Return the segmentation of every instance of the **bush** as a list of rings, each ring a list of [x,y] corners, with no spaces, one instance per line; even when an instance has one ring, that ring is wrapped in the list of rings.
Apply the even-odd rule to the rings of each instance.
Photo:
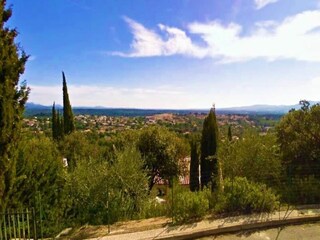
[[[168,214],[168,211],[167,202],[163,203],[158,203],[154,198],[150,196],[150,198],[144,202],[141,210],[138,217],[141,219],[164,216]]]
[[[247,214],[255,212],[268,212],[272,211],[277,208],[278,203],[278,199],[274,192],[264,184],[250,182],[245,178],[240,177],[236,177],[233,181],[228,178],[224,180],[224,191],[220,191],[213,195],[214,200],[215,204],[215,211],[218,213],[234,212]]]
[[[22,208],[35,208],[36,212],[36,216],[39,216],[39,211],[41,207],[41,219],[43,223],[42,229],[44,236],[49,236],[54,233],[58,232],[64,227],[62,222],[64,211],[65,200],[63,191],[65,183],[65,174],[62,159],[53,141],[42,135],[30,138],[25,135],[18,149],[19,155],[16,167],[17,177],[13,194],[14,198],[12,198],[8,206],[8,207],[17,209]]]
[[[304,178],[297,178],[297,177],[292,179],[285,184],[282,189],[282,200],[289,203],[298,204],[312,204],[319,203],[320,199],[320,181],[313,176],[312,175]]]
[[[279,148],[277,144],[275,135],[271,133],[265,135],[261,135],[257,132],[253,130],[246,130],[239,140],[235,141],[221,141],[218,155],[222,165],[223,172],[223,176],[231,178],[234,177],[246,177],[249,181],[256,182],[261,182],[266,184],[271,187],[279,185],[282,174],[281,160],[279,154]]]
[[[184,188],[178,185],[174,185],[173,198],[172,202],[172,195],[171,190],[169,194],[168,207],[168,215],[172,216],[173,212],[174,222],[184,222],[190,220],[200,219],[202,217],[208,212],[209,208],[209,204],[208,193],[211,191],[207,189],[202,191],[195,192],[191,192],[188,188]]]
[[[105,224],[109,221],[111,223],[121,220],[131,219],[137,216],[140,212],[144,202],[147,197],[148,190],[147,177],[143,168],[144,163],[139,152],[130,146],[120,151],[116,151],[113,161],[110,163],[93,159],[83,159],[78,162],[74,170],[68,174],[66,189],[70,201],[69,205],[68,214],[73,223],[83,224],[87,223],[92,224]]]

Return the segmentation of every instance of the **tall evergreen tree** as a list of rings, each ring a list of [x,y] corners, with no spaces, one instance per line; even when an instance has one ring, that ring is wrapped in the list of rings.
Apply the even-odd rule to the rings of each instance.
[[[200,138],[197,136],[192,136],[192,137],[190,141],[191,156],[190,163],[190,190],[193,191],[198,191],[199,189],[199,142]]]
[[[64,72],[62,72],[63,80],[63,119],[64,125],[63,123],[64,129],[64,133],[67,135],[73,132],[75,128],[74,125],[74,119],[72,109],[70,102],[68,93],[66,80]]]
[[[64,128],[63,119],[64,118],[60,117],[60,111],[55,109],[55,104],[54,102],[52,109],[52,136],[54,140],[61,140],[64,136]]]
[[[213,190],[216,188],[217,184],[216,180],[218,176],[218,167],[216,153],[217,155],[218,135],[218,130],[215,111],[214,107],[213,107],[204,121],[201,140],[201,186],[202,188],[206,186],[211,183],[212,189]]]
[[[54,140],[58,140],[58,129],[57,126],[58,128],[57,124],[58,126],[57,113],[55,107],[55,103],[53,103],[52,110],[52,136]]]
[[[19,89],[18,87],[20,75],[23,74],[28,57],[14,41],[18,33],[15,29],[10,29],[4,25],[11,16],[12,12],[11,9],[6,9],[6,0],[0,0],[0,212],[6,209],[8,202],[12,200],[13,195],[12,192],[14,187],[16,176],[16,162],[17,156],[16,151],[19,140],[20,131],[24,108],[29,93],[29,89],[24,82]]]
[[[63,139],[64,135],[64,124],[63,117],[60,117],[60,113],[58,110],[56,113],[57,118],[56,116],[57,120],[56,119],[57,128],[57,139],[59,140]]]

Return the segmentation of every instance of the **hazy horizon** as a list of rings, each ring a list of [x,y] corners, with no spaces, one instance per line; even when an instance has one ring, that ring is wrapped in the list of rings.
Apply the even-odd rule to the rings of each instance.
[[[66,75],[71,103],[74,106],[122,108],[165,109],[208,109],[213,102],[219,108],[260,105],[295,105],[302,99],[319,100],[320,78],[320,0],[303,1],[299,0],[243,0],[157,1],[137,0],[109,1],[67,0],[45,1],[32,0],[28,1],[8,0],[8,5],[12,4],[13,14],[8,24],[11,27],[16,27],[19,33],[17,40],[26,52],[31,55],[22,79],[26,79],[31,91],[29,101],[43,105],[62,104],[62,69]]]
[[[212,105],[204,108],[148,108],[126,107],[120,107],[114,106],[116,107],[104,106],[81,106],[77,105],[79,106],[71,106],[75,109],[127,109],[148,110],[197,110],[201,111],[210,110],[211,107],[212,109]],[[288,104],[279,104],[275,105],[267,104],[255,104],[243,106],[237,106],[223,107],[215,106],[216,109],[221,110],[226,110],[230,109],[237,110],[237,109],[242,110],[247,110],[251,108],[254,108],[259,109],[259,107],[264,108],[268,108],[268,107],[272,108],[271,111],[275,111],[275,108],[282,108],[281,110],[285,109],[283,108],[288,108],[289,111],[291,107],[300,107],[299,101],[298,103],[292,104],[286,105]],[[29,107],[33,108],[44,107],[51,108],[53,104],[47,105],[28,101],[27,105],[27,109]],[[307,100],[312,104],[320,103],[320,101],[317,101]],[[63,108],[62,104],[59,104],[55,103],[56,108]],[[36,106],[31,106],[34,104]]]

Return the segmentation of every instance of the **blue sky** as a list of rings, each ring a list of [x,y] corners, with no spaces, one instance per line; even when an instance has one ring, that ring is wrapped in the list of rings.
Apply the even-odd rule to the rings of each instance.
[[[20,34],[17,39],[26,52],[31,55],[22,79],[26,79],[32,90],[29,101],[46,105],[62,102],[61,80],[61,70],[66,74],[72,106],[94,106],[148,108],[208,108],[214,103],[218,107],[224,107],[260,104],[296,104],[301,99],[320,101],[320,0],[134,0],[46,0],[8,0],[8,5],[12,4],[14,14],[7,25],[17,28]]]

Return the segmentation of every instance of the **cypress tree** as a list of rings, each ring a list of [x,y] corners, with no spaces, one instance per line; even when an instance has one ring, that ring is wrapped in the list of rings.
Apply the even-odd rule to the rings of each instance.
[[[201,186],[202,188],[211,184],[212,190],[216,189],[217,184],[216,181],[218,173],[218,167],[216,153],[217,155],[218,134],[218,130],[216,118],[215,110],[213,107],[204,121],[201,140]]]
[[[0,212],[5,210],[9,202],[13,201],[13,191],[16,177],[17,145],[19,142],[19,138],[24,107],[28,97],[29,89],[24,82],[20,87],[18,87],[20,75],[23,74],[28,57],[25,53],[14,41],[17,35],[17,31],[14,29],[10,29],[4,25],[11,16],[12,12],[11,9],[6,9],[6,0],[0,0]]]
[[[55,107],[55,103],[53,103],[52,110],[52,136],[54,140],[58,140],[58,128],[57,113]]]
[[[66,80],[64,72],[62,72],[63,80],[63,120],[64,133],[67,135],[73,132],[75,128],[74,125],[74,119],[72,109],[70,102],[68,93]]]
[[[54,140],[59,140],[63,139],[64,135],[64,128],[63,119],[64,118],[60,117],[60,111],[55,109],[55,104],[54,102],[52,109],[52,135]]]
[[[59,138],[62,139],[63,139],[65,134],[64,125],[64,120],[62,116],[58,119],[60,120],[59,123]]]
[[[199,189],[199,138],[196,136],[192,136],[190,143],[191,152],[190,167],[190,190],[193,191],[198,191]]]
[[[56,113],[56,128],[57,140],[63,139],[64,135],[64,124],[63,119],[64,118],[60,117],[60,113],[58,110]]]

